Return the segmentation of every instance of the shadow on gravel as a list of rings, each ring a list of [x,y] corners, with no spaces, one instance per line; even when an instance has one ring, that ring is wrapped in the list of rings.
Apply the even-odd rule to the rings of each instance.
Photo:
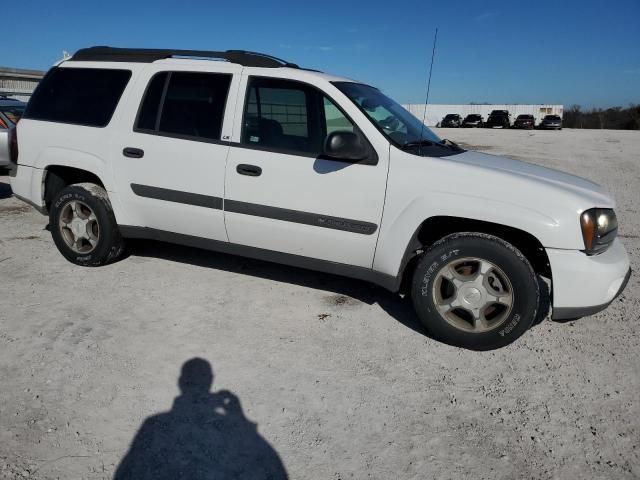
[[[163,480],[186,479],[195,480],[216,478],[257,480],[266,479],[278,480],[289,478],[280,458],[274,448],[257,432],[257,425],[246,418],[238,398],[230,391],[209,392],[213,382],[213,371],[208,361],[198,358],[192,358],[183,365],[179,382],[181,393],[175,400],[172,409],[168,412],[155,415],[146,419],[134,439],[128,452],[118,467],[114,476],[114,480]]]
[[[381,288],[367,282],[331,274],[233,255],[220,253],[172,244],[148,240],[127,240],[129,255],[136,256],[158,258],[166,260],[272,280],[312,288],[350,297],[370,305],[379,302],[382,297],[386,296],[399,297]]]
[[[222,254],[194,248],[148,240],[129,240],[129,255],[156,258],[257,277],[325,291],[353,298],[369,305],[377,304],[389,315],[408,328],[427,337],[432,338],[416,316],[409,296],[390,292],[382,288],[366,282],[321,272],[314,271],[226,254]],[[533,326],[537,325],[545,319],[549,310],[547,285],[540,280],[541,295],[548,300],[542,304]]]
[[[223,254],[189,247],[148,240],[128,240],[129,255],[156,258],[183,263],[287,283],[324,291],[352,298],[369,305],[377,303],[382,309],[399,322],[419,333],[429,336],[415,314],[409,299],[364,281],[315,271],[227,254]],[[338,297],[336,304],[340,305]]]
[[[12,196],[12,191],[10,185],[7,183],[0,181],[0,199],[4,199],[9,198]],[[1,171],[0,174],[2,173]]]

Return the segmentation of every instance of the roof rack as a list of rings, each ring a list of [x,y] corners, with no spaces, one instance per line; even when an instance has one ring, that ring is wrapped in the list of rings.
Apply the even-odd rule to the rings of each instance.
[[[244,66],[274,68],[282,67],[299,68],[296,64],[290,63],[276,57],[262,53],[239,50],[215,51],[160,49],[140,49],[118,48],[103,46],[96,46],[79,50],[67,61],[99,61],[122,62],[150,63],[157,60],[174,57],[210,58],[221,59]]]

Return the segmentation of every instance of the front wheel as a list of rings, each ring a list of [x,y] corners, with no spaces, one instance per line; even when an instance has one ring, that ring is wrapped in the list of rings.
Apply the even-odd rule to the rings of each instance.
[[[54,242],[62,255],[71,262],[83,266],[99,266],[112,262],[122,255],[124,246],[107,193],[101,186],[89,183],[68,185],[58,193],[53,200],[50,210],[50,228]]]
[[[475,350],[489,350],[510,344],[523,334],[534,322],[540,301],[540,291],[536,275],[527,259],[511,244],[495,236],[479,233],[457,233],[446,237],[437,242],[422,254],[415,271],[412,284],[412,299],[417,315],[423,324],[434,337],[449,344]]]

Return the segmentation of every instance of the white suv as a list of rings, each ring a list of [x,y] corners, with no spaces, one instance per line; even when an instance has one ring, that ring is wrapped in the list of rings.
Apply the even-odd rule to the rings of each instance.
[[[51,232],[58,249],[72,263],[89,266],[103,265],[120,257],[126,237],[155,239],[279,262],[366,280],[392,290],[410,292],[418,316],[433,336],[449,343],[475,349],[491,349],[510,343],[524,333],[540,314],[549,291],[554,319],[578,318],[604,309],[623,289],[630,274],[628,256],[618,238],[613,199],[599,186],[581,178],[510,159],[468,151],[438,137],[401,106],[370,85],[302,68],[267,55],[240,51],[219,52],[123,49],[96,47],[84,49],[52,68],[37,88],[11,140],[13,193],[49,215]]]

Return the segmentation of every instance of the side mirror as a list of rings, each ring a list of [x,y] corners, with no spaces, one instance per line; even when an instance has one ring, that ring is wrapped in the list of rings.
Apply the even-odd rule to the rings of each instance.
[[[352,161],[357,161],[364,160],[368,155],[368,150],[359,136],[353,132],[345,131],[336,131],[329,134],[325,139],[324,150],[325,155],[337,160]]]

